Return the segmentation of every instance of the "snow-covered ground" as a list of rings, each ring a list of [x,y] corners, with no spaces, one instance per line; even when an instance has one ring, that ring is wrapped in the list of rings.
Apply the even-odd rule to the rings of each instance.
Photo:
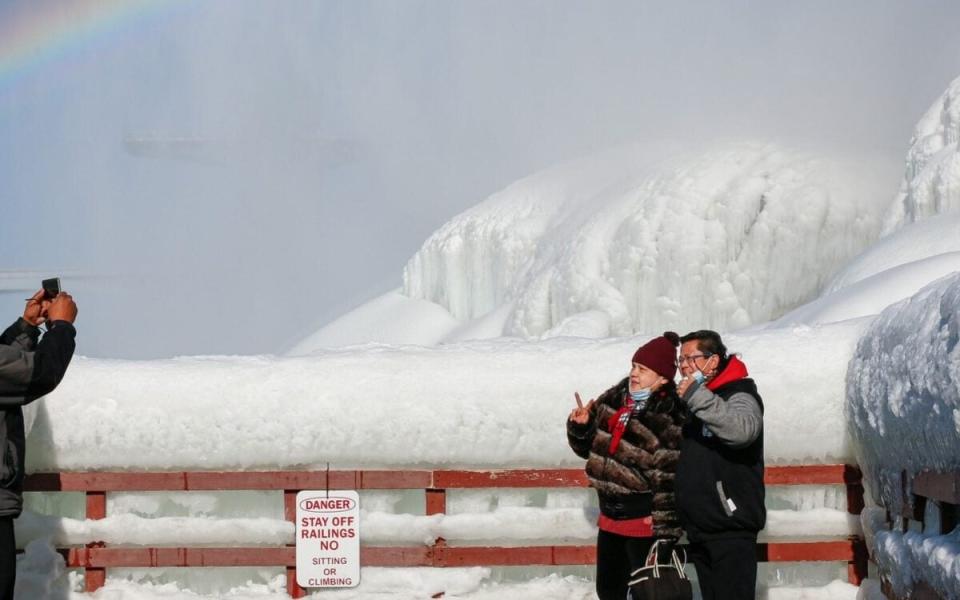
[[[250,469],[332,467],[555,467],[581,464],[567,447],[563,428],[575,392],[594,397],[624,375],[635,346],[666,329],[717,328],[748,365],[764,396],[767,463],[861,462],[872,498],[893,508],[898,501],[893,474],[904,468],[958,468],[960,417],[960,316],[960,203],[958,85],[956,81],[916,128],[899,197],[891,204],[896,176],[870,160],[812,154],[756,143],[727,144],[697,153],[630,146],[550,169],[512,185],[438,229],[406,266],[403,287],[357,309],[304,339],[288,356],[227,356],[138,361],[76,359],[60,388],[29,411],[28,469]],[[20,563],[19,598],[89,598],[52,550],[52,545],[100,540],[120,544],[284,544],[292,538],[278,494],[111,494],[105,521],[85,521],[78,496],[32,496],[18,525],[20,543],[30,543]],[[589,490],[486,490],[451,494],[448,515],[422,516],[406,491],[363,493],[361,527],[367,542],[427,543],[439,536],[461,543],[580,542],[594,537],[595,504]],[[448,598],[591,598],[589,570],[511,573],[501,569],[370,569],[363,570],[361,588],[323,594],[343,598],[422,598],[443,590]],[[286,597],[280,570],[249,569],[212,580],[188,571],[114,571],[96,599]],[[864,531],[881,568],[891,569],[902,587],[917,573],[944,589],[960,589],[959,535],[887,532],[876,508],[864,512]],[[860,524],[846,516],[842,489],[770,489],[768,536],[839,536],[860,532]],[[761,584],[767,598],[855,598],[858,590],[842,582],[844,566],[763,566]],[[874,581],[860,592],[866,598],[877,591]],[[885,220],[889,236],[876,241]]]

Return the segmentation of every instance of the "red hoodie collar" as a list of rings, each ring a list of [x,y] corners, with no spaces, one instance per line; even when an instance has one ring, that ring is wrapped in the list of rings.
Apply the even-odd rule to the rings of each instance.
[[[706,387],[712,391],[714,391],[727,384],[748,377],[748,372],[746,366],[736,355],[730,357],[727,365],[723,371],[706,383]]]

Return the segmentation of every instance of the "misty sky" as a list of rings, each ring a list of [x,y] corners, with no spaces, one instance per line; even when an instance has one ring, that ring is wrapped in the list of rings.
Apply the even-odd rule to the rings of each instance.
[[[960,72],[960,2],[459,2],[220,1],[176,3],[79,44],[14,79],[0,79],[0,268],[79,272],[85,279],[63,282],[80,304],[78,352],[90,356],[139,358],[194,354],[277,353],[352,306],[400,285],[403,265],[426,237],[446,220],[520,177],[552,164],[630,141],[681,140],[694,145],[719,138],[755,139],[884,155],[899,170],[915,122]],[[0,34],[13,11],[36,10],[37,2],[0,0]],[[0,294],[0,306],[12,321],[22,308],[22,292]],[[141,140],[153,140],[151,157],[136,155]]]

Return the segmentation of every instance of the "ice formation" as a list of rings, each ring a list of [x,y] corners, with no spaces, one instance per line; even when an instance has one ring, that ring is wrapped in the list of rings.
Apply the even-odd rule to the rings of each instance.
[[[902,513],[901,471],[906,471],[908,479],[922,470],[960,471],[960,273],[955,273],[932,283],[910,298],[888,307],[873,323],[858,344],[847,374],[847,418],[858,460],[871,495],[894,515]],[[874,511],[864,515],[864,527],[871,542],[871,553],[883,573],[888,576],[898,593],[905,594],[915,581],[924,581],[949,598],[956,598],[960,585],[960,528],[948,533],[890,530]]]
[[[728,144],[696,154],[676,153],[652,159],[635,146],[563,166],[519,181],[447,223],[426,241],[404,270],[404,294],[443,305],[461,323],[479,318],[503,306],[510,306],[502,334],[533,338],[562,335],[620,336],[666,328],[683,329],[706,326],[728,330],[767,320],[815,296],[836,270],[876,238],[888,195],[877,163],[817,156],[764,144]]]
[[[931,284],[912,297],[889,307],[872,323],[860,341],[847,371],[847,417],[859,464],[866,474],[865,480],[873,496],[895,513],[901,509],[900,471],[905,470],[912,475],[924,469],[951,470],[960,469],[960,320],[960,274],[953,274]]]
[[[960,127],[960,77],[951,83],[943,94],[928,110],[916,125],[907,155],[906,168],[898,196],[885,221],[885,231],[892,231],[902,224],[914,222],[933,215],[960,211]]]

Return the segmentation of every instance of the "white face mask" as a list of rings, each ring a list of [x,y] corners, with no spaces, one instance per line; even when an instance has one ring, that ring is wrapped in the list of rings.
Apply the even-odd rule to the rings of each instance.
[[[634,403],[640,404],[644,403],[648,400],[652,393],[651,389],[648,387],[636,391],[632,390],[629,391],[630,396]]]
[[[698,384],[702,384],[705,380],[706,382],[707,377],[703,372],[698,369],[692,373],[691,376]]]

